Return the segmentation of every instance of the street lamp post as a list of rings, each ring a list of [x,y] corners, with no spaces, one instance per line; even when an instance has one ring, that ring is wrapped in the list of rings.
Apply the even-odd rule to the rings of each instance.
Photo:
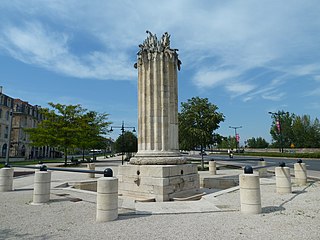
[[[6,165],[9,165],[9,156],[10,152],[11,138],[12,125],[13,111],[14,110],[10,109],[9,116],[9,121],[8,136],[8,140],[6,154]]]
[[[125,129],[133,129],[133,132],[136,132],[135,127],[128,127],[124,125],[124,121],[122,121],[122,125],[120,126],[111,126],[110,132],[112,132],[114,127],[115,128],[121,129],[121,141],[122,147],[121,145],[122,151],[122,166],[124,162],[124,136]]]
[[[282,134],[281,117],[283,115],[287,113],[284,112],[267,112],[272,115],[273,118],[275,118],[277,127],[279,133],[280,139],[280,146],[279,151],[283,153],[283,138]]]
[[[235,127],[229,126],[229,128],[231,128],[235,130],[235,134],[236,146],[236,153],[238,149],[238,139],[239,141],[237,133],[237,129],[242,128],[242,126]]]

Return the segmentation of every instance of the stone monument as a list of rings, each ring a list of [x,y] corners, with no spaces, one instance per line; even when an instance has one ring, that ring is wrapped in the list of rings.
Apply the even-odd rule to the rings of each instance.
[[[164,33],[160,41],[151,32],[147,31],[149,35],[142,45],[139,46],[138,59],[136,66],[138,70],[138,152],[134,158],[129,162],[132,164],[148,164],[152,165],[157,164],[182,164],[186,162],[184,158],[180,156],[178,138],[178,104],[177,69],[180,69],[181,62],[178,58],[177,49],[170,49],[170,34]]]
[[[119,185],[119,193],[144,198],[154,198],[158,201],[167,201],[176,196],[198,191],[199,187],[199,178],[196,165],[186,164],[186,159],[180,155],[179,149],[178,132],[178,98],[177,73],[180,69],[181,63],[177,53],[178,49],[170,49],[170,36],[166,31],[159,41],[156,35],[147,31],[148,36],[143,43],[139,45],[140,49],[137,55],[137,62],[134,67],[138,69],[138,151],[134,158],[131,159],[129,165],[121,166],[118,171]]]

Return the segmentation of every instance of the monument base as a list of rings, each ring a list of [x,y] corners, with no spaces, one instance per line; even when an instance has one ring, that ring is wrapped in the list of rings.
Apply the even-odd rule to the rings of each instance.
[[[152,156],[142,156],[136,155],[136,156],[130,159],[130,164],[137,165],[175,165],[186,164],[186,162],[187,162],[185,157],[180,157],[180,155],[176,156],[156,156],[158,155]]]
[[[168,201],[175,197],[190,194],[192,192],[199,193],[199,177],[197,169],[197,165],[191,164],[182,164],[180,165],[126,165],[120,166],[118,170],[119,194],[125,196],[134,197],[138,199],[154,199],[159,202]]]

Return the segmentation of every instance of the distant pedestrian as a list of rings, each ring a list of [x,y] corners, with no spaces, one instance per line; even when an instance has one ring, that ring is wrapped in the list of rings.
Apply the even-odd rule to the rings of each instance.
[[[233,151],[229,149],[228,148],[228,152],[229,158],[233,158]]]

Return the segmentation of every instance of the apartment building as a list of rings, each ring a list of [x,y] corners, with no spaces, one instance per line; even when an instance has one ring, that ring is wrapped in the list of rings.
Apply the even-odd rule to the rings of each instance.
[[[0,152],[0,157],[5,157],[6,155],[8,141],[9,133],[10,116],[10,112],[13,108],[13,105],[14,99],[4,94],[2,94],[2,88],[0,88]]]
[[[2,93],[0,87],[0,151],[1,149],[0,157],[5,159],[7,149],[9,133],[10,123],[10,112],[12,112],[12,121],[10,147],[9,154],[10,158],[38,159],[41,158],[51,158],[58,157],[62,154],[53,148],[48,146],[38,147],[33,147],[30,142],[29,135],[23,129],[30,128],[35,128],[43,120],[43,116],[40,112],[41,107],[36,105],[32,105],[27,102],[20,99],[15,99],[6,95]]]

